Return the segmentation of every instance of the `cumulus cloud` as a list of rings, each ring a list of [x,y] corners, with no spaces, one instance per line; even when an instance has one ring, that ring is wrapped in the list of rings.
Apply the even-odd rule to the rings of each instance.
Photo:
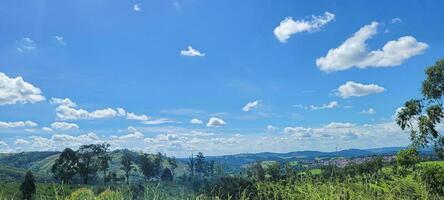
[[[370,51],[368,50],[366,41],[376,34],[379,23],[373,21],[372,23],[363,27],[351,37],[346,40],[338,47],[329,50],[326,56],[317,59],[316,64],[320,70],[327,72],[346,70],[355,67],[361,68],[374,67],[388,67],[397,66],[403,63],[408,59],[414,56],[422,54],[428,47],[427,43],[419,42],[412,36],[405,36],[401,37],[396,40],[388,41],[381,49]]]
[[[64,130],[79,129],[79,126],[77,124],[64,122],[55,122],[51,124],[52,129],[60,130]]]
[[[385,88],[375,84],[368,84],[356,83],[352,81],[349,81],[344,84],[338,87],[337,91],[337,95],[343,98],[356,97],[366,96],[372,94],[381,93],[385,91]]]
[[[191,119],[190,122],[192,124],[201,124],[204,122],[202,120],[195,118],[193,119]]]
[[[27,37],[22,37],[21,39],[17,41],[17,51],[22,52],[28,51],[32,51],[36,49],[37,45],[36,44],[31,38]]]
[[[226,123],[225,121],[219,118],[215,117],[211,117],[208,122],[207,125],[207,127],[220,127],[225,125]]]
[[[74,136],[65,134],[57,134],[53,135],[51,139],[55,142],[70,143],[76,143],[83,144],[98,141],[99,139],[99,138],[95,133],[91,132],[92,133],[83,134],[78,136]]]
[[[376,111],[372,108],[367,109],[369,110],[363,110],[359,113],[361,114],[372,115],[376,113]]]
[[[257,101],[249,102],[244,106],[242,110],[245,112],[246,112],[250,111],[259,107],[261,102],[260,100],[255,100]]]
[[[140,115],[137,115],[133,113],[127,113],[127,119],[131,120],[144,121],[149,120],[149,117],[148,116],[144,114]]]
[[[34,127],[38,125],[38,124],[32,121],[28,121],[30,120],[26,121],[20,121],[8,122],[4,122],[0,121],[0,128],[10,128],[27,127]]]
[[[16,145],[23,145],[31,143],[30,142],[26,140],[22,139],[16,139],[14,143]]]
[[[40,89],[27,82],[24,81],[22,77],[11,78],[4,74],[0,72],[0,105],[14,104],[19,103],[25,104],[26,103],[34,103],[46,100]]]
[[[135,128],[130,126],[131,127],[128,127],[129,134],[124,135],[120,136],[113,136],[111,137],[112,139],[125,140],[139,139],[143,139],[144,137],[143,133],[142,133]]]
[[[188,46],[187,50],[181,50],[180,54],[183,56],[195,57],[196,56],[201,57],[205,56],[205,53],[202,53],[195,49],[190,46]]]
[[[122,108],[112,109],[114,108],[108,108],[91,111],[91,112],[83,109],[77,108],[77,104],[72,101],[68,98],[60,99],[62,98],[51,98],[51,103],[58,105],[56,109],[56,115],[59,120],[68,120],[91,119],[99,119],[108,118],[121,117],[126,116],[127,119],[132,120],[141,120],[141,121],[150,119],[145,115],[137,115],[133,113],[127,112]]]
[[[321,106],[311,105],[307,108],[311,110],[316,110],[331,109],[339,107],[339,103],[336,101],[332,101],[327,104],[319,105]]]
[[[293,18],[289,17],[285,18],[284,20],[280,22],[279,26],[274,29],[274,33],[277,39],[281,42],[285,42],[294,34],[302,32],[310,32],[321,29],[322,27],[331,21],[334,20],[335,16],[334,14],[325,11],[324,15],[319,16],[315,16],[313,15],[310,20],[293,20]]]
[[[138,3],[133,5],[133,10],[137,12],[141,11],[142,9],[141,5],[142,6],[140,3]]]
[[[55,97],[51,98],[50,102],[51,104],[62,105],[70,107],[76,107],[77,105],[77,104],[73,102],[73,101],[68,98],[63,98],[65,99],[59,98],[53,98]]]

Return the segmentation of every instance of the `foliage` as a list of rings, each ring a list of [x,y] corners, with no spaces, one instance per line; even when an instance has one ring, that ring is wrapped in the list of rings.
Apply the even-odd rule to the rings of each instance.
[[[125,173],[126,181],[128,185],[129,183],[129,178],[131,170],[133,170],[134,169],[133,162],[131,158],[128,154],[129,153],[124,153],[122,157],[121,162],[122,167],[121,168]]]
[[[36,189],[35,180],[33,175],[31,171],[28,171],[25,176],[24,182],[20,185],[20,189],[22,193],[22,197],[23,199],[28,200],[32,199],[32,194],[33,196],[36,192]]]
[[[69,195],[66,199],[67,200],[95,200],[95,196],[91,189],[84,188],[80,188]]]
[[[226,177],[217,178],[212,184],[207,185],[204,190],[206,195],[214,197],[218,197],[222,199],[240,199],[242,198],[255,199],[257,191],[253,181],[239,176],[228,176]]]
[[[68,183],[77,172],[78,168],[77,166],[78,162],[78,158],[76,154],[73,150],[69,148],[65,148],[58,158],[56,159],[54,164],[51,169],[51,173],[52,172],[55,179],[59,179],[60,180],[64,183]]]
[[[439,156],[444,156],[442,152],[444,147],[444,140],[442,136],[435,127],[442,122],[441,121],[444,116],[442,100],[444,93],[444,60],[439,60],[433,65],[426,69],[426,78],[422,84],[421,90],[423,97],[422,99],[414,99],[407,101],[401,109],[397,113],[396,123],[403,129],[410,129],[411,137],[413,147],[423,147],[433,143]]]
[[[120,192],[114,191],[107,189],[109,190],[106,190],[99,194],[96,198],[96,200],[123,200],[124,198],[123,194]]]
[[[160,177],[162,181],[173,181],[173,176],[172,171],[168,168],[164,168],[164,170],[162,172],[161,177]]]
[[[154,163],[151,160],[148,155],[148,154],[143,153],[140,157],[141,162],[140,163],[140,168],[146,180],[148,180],[151,178],[155,177]]]
[[[427,187],[430,193],[435,194],[440,196],[444,196],[444,166],[442,166],[434,164],[426,164],[428,165],[423,165],[420,173],[420,177],[421,179]]]
[[[409,149],[400,150],[398,153],[396,158],[397,162],[398,165],[405,168],[414,168],[419,161],[420,161],[419,156],[419,152],[414,148],[407,148]]]

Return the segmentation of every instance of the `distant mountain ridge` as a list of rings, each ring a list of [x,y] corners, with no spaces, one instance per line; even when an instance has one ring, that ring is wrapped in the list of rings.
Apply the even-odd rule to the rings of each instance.
[[[230,166],[230,168],[237,168],[241,167],[246,164],[253,162],[257,160],[266,161],[274,161],[285,162],[301,160],[310,160],[322,158],[327,158],[342,157],[346,158],[359,157],[371,156],[384,155],[392,155],[396,154],[400,150],[407,147],[384,147],[382,148],[360,149],[347,149],[335,152],[308,151],[299,151],[283,153],[266,152],[256,153],[245,153],[229,155],[215,156],[207,156],[206,159],[209,160],[213,160],[220,163],[224,163]],[[189,159],[187,158],[179,158],[180,161],[185,162]]]

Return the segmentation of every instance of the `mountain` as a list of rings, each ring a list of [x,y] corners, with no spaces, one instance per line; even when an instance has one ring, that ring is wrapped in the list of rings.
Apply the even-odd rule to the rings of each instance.
[[[329,159],[337,157],[342,157],[346,158],[359,157],[373,156],[380,155],[392,155],[396,154],[399,150],[406,147],[386,147],[384,148],[362,149],[348,149],[335,152],[307,151],[300,151],[284,153],[274,153],[270,152],[252,153],[246,153],[230,155],[216,156],[207,156],[206,159],[209,160],[214,160],[215,162],[223,164],[228,171],[237,171],[244,166],[257,160],[264,161],[269,161],[286,162],[302,160],[310,160]],[[189,160],[186,158],[181,158],[177,159],[183,162],[187,162]]]
[[[300,161],[327,160],[338,157],[350,158],[355,157],[363,157],[377,155],[395,155],[402,147],[386,147],[388,148],[358,149],[349,149],[336,152],[304,151],[300,151],[284,153],[263,152],[261,153],[245,153],[232,155],[214,156],[207,156],[206,160],[214,160],[215,162],[224,166],[225,170],[229,172],[238,171],[247,165],[258,160],[270,162],[283,162]],[[60,152],[48,151],[32,152],[8,153],[0,154],[0,180],[22,180],[24,173],[28,170],[32,170],[38,179],[43,181],[50,180],[50,170],[55,161],[59,156]],[[118,176],[124,175],[120,168],[120,163],[123,153],[127,153],[131,156],[137,169],[140,163],[139,157],[141,153],[127,150],[115,150],[110,153],[112,158],[110,165],[110,171],[116,172]],[[174,171],[177,176],[187,172],[187,166],[188,158],[177,158],[178,168]],[[143,177],[139,170],[133,173],[133,178],[141,178]],[[164,166],[169,166],[165,158]]]

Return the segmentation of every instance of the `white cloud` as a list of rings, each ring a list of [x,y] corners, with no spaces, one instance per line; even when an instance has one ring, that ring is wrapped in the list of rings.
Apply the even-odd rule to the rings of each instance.
[[[35,50],[37,46],[35,42],[32,39],[28,37],[23,37],[18,41],[17,42],[17,51],[22,52]]]
[[[278,128],[271,125],[267,125],[266,130],[269,131],[276,131]]]
[[[367,109],[369,110],[364,110],[360,112],[360,114],[364,114],[371,115],[375,114],[377,112],[372,108]]]
[[[348,81],[337,89],[337,95],[343,98],[356,97],[366,96],[372,94],[381,93],[385,91],[385,88],[375,84],[368,84],[356,83],[352,81]]]
[[[0,140],[0,146],[8,146],[8,144],[3,141]]]
[[[249,102],[244,106],[242,110],[246,112],[250,111],[259,107],[261,102],[260,100],[255,100],[257,101]]]
[[[111,108],[105,108],[107,109],[96,110],[90,113],[89,112],[89,117],[93,119],[110,118],[116,117],[118,114],[119,113],[115,110]]]
[[[320,106],[312,105],[311,105],[307,108],[311,110],[316,110],[331,109],[339,107],[339,103],[336,101],[332,101],[327,104],[324,104]]]
[[[378,23],[373,21],[371,24],[363,27],[351,37],[342,43],[338,48],[330,49],[325,57],[321,57],[316,60],[316,65],[323,71],[329,72],[345,70],[355,66],[359,68],[376,67],[390,67],[399,65],[408,59],[412,57],[423,53],[428,47],[427,43],[419,42],[412,36],[403,36],[396,40],[389,41],[384,45],[382,49],[374,50],[369,52],[367,46],[366,41],[377,33]]]
[[[144,114],[140,115],[137,115],[133,113],[127,113],[127,119],[132,120],[144,121],[149,120],[149,117],[148,116]]]
[[[207,127],[220,127],[225,125],[226,123],[225,121],[219,118],[213,117],[211,117],[208,122],[207,125]]]
[[[191,119],[190,122],[192,124],[201,124],[204,122],[202,120],[195,118],[193,119]]]
[[[147,121],[142,121],[143,124],[152,125],[156,125],[168,123],[174,123],[174,121],[166,118],[158,118],[160,119],[155,119]]]
[[[0,105],[14,104],[19,103],[25,104],[26,103],[34,103],[46,100],[42,94],[41,90],[31,84],[24,81],[22,77],[11,78],[4,74],[0,72]]]
[[[59,44],[65,46],[66,44],[66,43],[63,36],[59,35],[61,36],[55,36],[55,38]]]
[[[50,102],[51,104],[62,105],[70,107],[75,107],[77,106],[76,103],[75,103],[68,98],[63,98],[65,99],[59,98],[53,98],[55,97],[51,98]]]
[[[290,17],[285,18],[284,20],[280,22],[279,26],[274,29],[274,33],[277,39],[281,42],[285,42],[294,34],[302,32],[311,32],[317,30],[318,30],[331,21],[335,18],[335,15],[331,13],[325,11],[324,15],[320,16],[313,16],[311,17],[312,19],[308,21],[306,20],[299,20],[295,21]]]
[[[391,20],[391,24],[395,24],[402,23],[402,20],[399,18],[394,18]]]
[[[73,123],[59,122],[55,122],[51,124],[52,129],[60,130],[64,130],[79,129],[79,126],[78,125]]]
[[[179,53],[183,56],[189,56],[191,57],[198,56],[200,57],[205,56],[205,53],[202,53],[195,49],[194,49],[190,46],[189,45],[187,50],[181,50],[181,53]]]
[[[28,121],[30,120],[26,121],[22,121],[8,122],[4,122],[0,121],[0,128],[10,128],[27,127],[34,127],[38,125],[38,124],[32,121]]]
[[[51,132],[54,130],[51,128],[47,127],[43,127],[42,130],[44,131]]]
[[[111,137],[112,139],[123,140],[141,139],[145,138],[144,137],[143,133],[142,133],[135,128],[130,126],[131,127],[128,127],[129,134],[124,135],[120,136],[113,136]]]
[[[29,144],[29,141],[22,139],[16,139],[14,143],[16,145],[22,145]]]
[[[51,103],[58,105],[56,109],[56,115],[59,120],[68,120],[91,119],[99,119],[108,118],[121,117],[125,117],[129,120],[136,120],[143,121],[151,119],[149,116],[142,114],[143,115],[138,115],[134,113],[125,111],[125,109],[121,108],[115,108],[117,109],[109,108],[102,109],[91,111],[91,112],[83,109],[77,108],[77,104],[72,101],[68,98],[60,99],[62,98],[51,98]]]
[[[331,129],[342,128],[351,128],[356,126],[356,125],[352,123],[348,123],[347,121],[347,123],[337,122],[332,122],[328,124],[323,127]]]
[[[141,5],[142,6],[140,3],[138,3],[133,5],[133,10],[137,12],[141,11],[142,9]]]
[[[119,116],[126,116],[127,114],[125,110],[126,109],[121,108],[117,108],[117,112]]]
[[[84,144],[96,141],[100,140],[99,139],[99,138],[96,134],[91,132],[92,133],[89,133],[77,136],[73,136],[65,134],[57,134],[53,135],[51,139],[55,142],[70,143],[75,143]]]

